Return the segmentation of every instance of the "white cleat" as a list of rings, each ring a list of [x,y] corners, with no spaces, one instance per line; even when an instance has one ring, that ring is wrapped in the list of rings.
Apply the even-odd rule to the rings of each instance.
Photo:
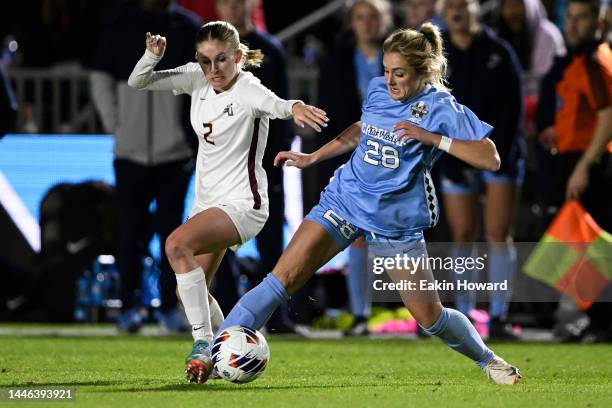
[[[510,385],[518,383],[522,377],[519,371],[519,369],[509,364],[504,360],[497,356],[495,354],[491,361],[485,366],[484,371],[489,379],[497,384],[501,384]]]

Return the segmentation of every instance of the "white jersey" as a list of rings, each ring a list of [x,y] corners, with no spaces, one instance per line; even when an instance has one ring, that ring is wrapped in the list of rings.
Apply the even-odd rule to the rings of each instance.
[[[255,210],[268,209],[267,179],[262,162],[268,134],[269,119],[292,117],[292,105],[298,101],[287,101],[280,98],[261,84],[253,74],[240,70],[238,79],[231,89],[217,94],[207,80],[198,63],[190,63],[173,69],[161,71],[152,71],[161,58],[147,51],[133,69],[128,81],[129,85],[138,89],[159,90],[172,90],[176,95],[184,93],[191,95],[191,123],[199,139],[196,172],[195,201],[193,205],[207,208],[238,200],[250,200]]]

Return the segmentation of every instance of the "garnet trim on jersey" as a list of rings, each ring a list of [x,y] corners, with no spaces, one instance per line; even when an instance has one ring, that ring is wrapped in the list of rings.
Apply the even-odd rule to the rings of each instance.
[[[258,185],[255,173],[255,161],[257,149],[258,142],[259,130],[260,118],[256,118],[254,122],[254,128],[250,147],[248,157],[248,172],[250,184],[251,191],[253,195],[254,203],[253,208],[257,210],[261,209],[261,199],[260,195],[258,191]]]

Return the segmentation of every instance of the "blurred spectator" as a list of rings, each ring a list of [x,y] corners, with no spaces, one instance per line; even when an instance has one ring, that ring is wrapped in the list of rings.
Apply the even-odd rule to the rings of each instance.
[[[495,143],[501,159],[501,169],[497,172],[479,171],[448,155],[442,158],[442,189],[446,213],[456,246],[454,255],[460,257],[471,257],[473,247],[471,243],[478,240],[478,234],[480,193],[484,194],[484,234],[489,245],[488,260],[488,282],[508,282],[508,291],[496,291],[491,293],[489,312],[491,318],[490,337],[513,338],[511,329],[507,323],[508,304],[517,264],[511,229],[515,203],[523,176],[523,151],[519,128],[522,102],[521,98],[520,69],[516,56],[510,46],[490,29],[478,24],[479,6],[477,0],[443,0],[443,17],[448,30],[444,35],[449,71],[449,85],[458,101],[471,109],[482,119],[494,127],[490,137]],[[457,308],[468,316],[475,307],[475,292],[457,292]],[[456,277],[461,279],[474,280],[474,269]]]
[[[10,81],[7,72],[11,62],[13,52],[8,48],[6,48],[1,51],[0,66],[0,139],[7,133],[14,131],[17,119],[17,101]]]
[[[371,79],[383,75],[382,58],[382,43],[391,23],[390,4],[385,0],[357,0],[347,2],[350,31],[340,39],[326,61],[321,64],[321,72],[319,82],[319,106],[333,116],[328,125],[317,139],[317,147],[322,146],[337,136],[350,125],[360,120],[363,96],[367,94],[368,85]],[[355,317],[353,328],[347,334],[358,335],[367,333],[367,318],[370,313],[370,289],[368,283],[369,275],[365,270],[367,263],[367,248],[361,238],[349,248],[348,285],[351,312]],[[317,167],[320,192],[326,187],[335,170],[349,159],[350,152],[319,164]]]
[[[200,16],[203,21],[208,21],[225,20],[219,13],[216,4],[218,0],[178,0],[178,3],[183,7],[191,11]],[[251,3],[250,20],[253,26],[259,31],[267,32],[264,10],[263,9],[263,0],[251,0]]]
[[[558,28],[547,19],[546,12],[540,0],[501,0],[501,14],[498,27],[500,37],[506,40],[515,50],[522,68],[524,75],[540,78],[546,74],[552,66],[553,61],[555,57],[565,55],[566,50],[562,35]]]
[[[526,190],[532,185],[530,203],[540,204],[546,199],[541,195],[546,189],[551,169],[551,157],[549,152],[542,149],[541,145],[536,141],[535,116],[540,83],[543,77],[551,68],[555,57],[566,55],[566,49],[562,34],[556,26],[546,18],[546,12],[540,0],[501,0],[500,14],[497,24],[500,37],[508,41],[515,51],[523,69],[523,99],[524,103],[523,128],[529,147],[529,165],[526,171],[530,176]],[[524,197],[530,197],[529,190]],[[534,231],[535,235],[540,232]]]
[[[153,231],[159,234],[160,242],[165,242],[167,237],[182,221],[184,199],[193,170],[193,152],[186,137],[195,138],[183,113],[184,100],[167,93],[141,92],[128,87],[127,80],[135,64],[142,54],[143,40],[148,31],[164,35],[171,44],[158,66],[161,70],[185,64],[194,58],[193,40],[201,24],[196,17],[168,0],[142,0],[137,4],[123,6],[101,35],[95,65],[91,77],[93,99],[106,131],[115,135],[114,162],[120,229],[120,239],[118,244],[117,265],[122,281],[123,312],[118,320],[119,330],[138,331],[141,321],[139,310],[139,292],[143,258]],[[160,282],[161,290],[161,324],[164,329],[175,331],[182,328],[184,314],[176,309],[175,280],[164,251],[162,249]],[[155,200],[155,213],[149,214],[152,200]]]
[[[610,166],[610,154],[606,153],[606,146],[611,138],[612,120],[612,51],[609,44],[602,39],[604,25],[600,15],[601,3],[597,0],[568,0],[566,11],[565,36],[570,53],[566,56],[556,59],[552,69],[542,82],[538,108],[537,123],[541,141],[547,149],[553,150],[556,154],[552,179],[548,181],[550,188],[548,205],[552,214],[568,199],[577,198],[603,229],[612,231],[612,209]],[[588,311],[591,322],[587,336],[593,341],[612,341],[611,330],[612,307],[610,303],[596,303]]]
[[[602,156],[612,124],[612,52],[608,43],[601,39],[602,22],[599,18],[599,0],[568,0],[565,35],[570,52],[567,56],[556,59],[553,67],[543,81],[538,108],[537,122],[540,140],[545,147],[557,153],[555,175],[551,188],[549,205],[557,209],[567,198],[578,198],[599,224],[606,230],[612,229],[608,204],[609,193],[596,185],[602,182],[603,169],[600,162],[607,160],[607,155]]]
[[[293,137],[292,128],[290,121],[270,121],[268,142],[262,163],[268,178],[269,218],[256,239],[260,260],[258,270],[259,280],[263,279],[273,269],[283,250],[283,233],[285,205],[284,201],[283,172],[282,167],[274,167],[273,161],[279,151],[289,151]],[[260,49],[265,56],[261,67],[248,69],[268,88],[281,98],[287,99],[289,97],[286,55],[281,43],[274,37],[255,28],[251,19],[254,0],[216,0],[217,12],[219,18],[232,24],[238,30],[241,40],[247,44],[252,49]],[[268,330],[277,333],[294,332],[294,324],[290,321],[286,305],[277,310],[266,326]]]
[[[545,10],[540,0],[502,0],[500,18],[498,24],[498,32],[501,38],[505,39],[513,48],[517,55],[523,71],[523,89],[525,101],[525,125],[528,130],[528,135],[532,135],[535,131],[534,127],[535,111],[541,78],[549,71],[552,66],[555,57],[565,55],[566,50],[562,34],[556,26],[547,19]]]
[[[426,22],[430,22],[438,26],[441,30],[445,29],[443,20],[436,7],[437,0],[404,0],[404,16],[405,28],[417,28]]]

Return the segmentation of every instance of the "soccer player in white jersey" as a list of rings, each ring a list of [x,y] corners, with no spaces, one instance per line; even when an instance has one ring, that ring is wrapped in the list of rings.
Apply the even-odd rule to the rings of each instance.
[[[236,247],[257,235],[268,218],[267,177],[261,165],[267,139],[269,119],[292,117],[298,126],[308,125],[319,132],[328,120],[324,111],[295,100],[283,100],[266,88],[250,73],[242,70],[242,66],[259,65],[264,57],[259,50],[250,50],[240,42],[238,31],[230,23],[217,21],[205,24],[199,31],[195,39],[196,62],[163,71],[154,71],[154,67],[161,59],[166,49],[166,40],[163,36],[146,33],[146,50],[129,77],[128,84],[137,89],[172,91],[176,94],[185,93],[191,95],[191,123],[199,139],[196,172],[195,197],[189,219],[169,236],[165,244],[165,251],[176,275],[178,291],[191,327],[194,343],[191,353],[186,357],[186,372],[190,381],[205,382],[212,369],[209,346],[212,339],[211,315],[217,327],[224,318],[215,300],[208,296],[208,287],[227,248]]]
[[[430,173],[431,166],[443,151],[478,168],[494,171],[499,168],[500,159],[494,143],[487,137],[493,129],[467,108],[456,101],[444,87],[445,59],[439,29],[427,22],[418,30],[400,30],[388,37],[383,44],[384,77],[372,78],[362,106],[361,120],[348,128],[335,139],[311,154],[280,152],[275,162],[303,168],[353,150],[349,163],[338,169],[318,202],[298,229],[272,272],[257,286],[241,297],[220,327],[219,335],[229,326],[239,325],[260,329],[278,305],[284,302],[310,278],[318,268],[360,236],[365,237],[373,256],[392,260],[397,257],[425,258],[427,254],[422,230],[436,225],[438,214],[437,201]],[[400,291],[405,305],[425,332],[439,338],[454,350],[473,360],[495,382],[501,384],[516,384],[521,377],[518,370],[493,353],[484,343],[469,320],[459,311],[443,307],[435,290],[427,292]],[[395,281],[405,278],[415,284],[433,282],[433,274],[427,262],[411,270],[392,265],[387,271]],[[213,355],[218,344],[213,344]]]

